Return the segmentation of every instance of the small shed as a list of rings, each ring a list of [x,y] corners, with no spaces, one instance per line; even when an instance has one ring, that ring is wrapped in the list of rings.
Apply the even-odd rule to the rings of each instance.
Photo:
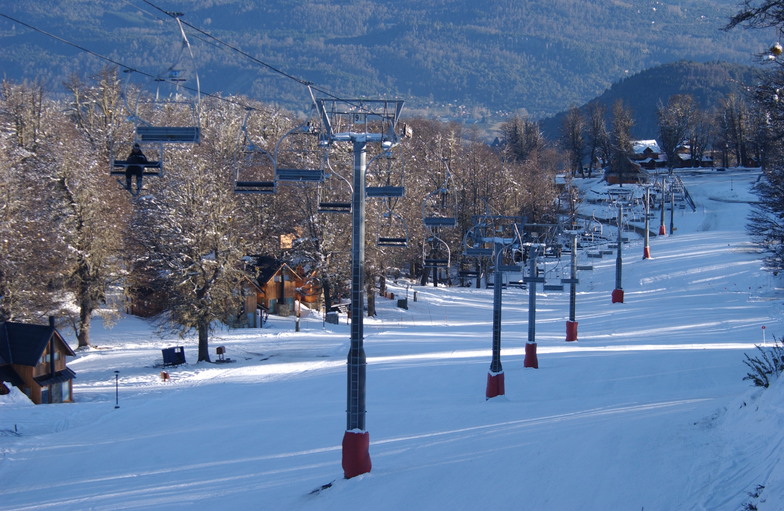
[[[259,298],[262,294],[262,289],[257,282],[249,278],[243,278],[241,283],[240,290],[243,307],[239,325],[241,327],[249,327],[253,328],[261,326],[259,315],[261,317],[264,306],[259,302]]]
[[[76,376],[74,372],[66,366],[66,357],[76,355],[54,326],[54,321],[50,320],[49,325],[39,325],[11,322],[0,323],[0,382],[5,381],[17,387],[36,404],[60,403],[73,401],[72,381]]]

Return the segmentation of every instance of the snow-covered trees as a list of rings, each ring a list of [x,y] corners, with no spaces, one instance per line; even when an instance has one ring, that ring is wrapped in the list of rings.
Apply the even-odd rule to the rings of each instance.
[[[597,162],[606,162],[609,160],[610,148],[610,139],[605,120],[605,108],[600,102],[594,102],[589,104],[588,136],[590,148],[589,157],[588,177],[592,177],[593,170],[597,167]],[[602,167],[601,163],[598,167]]]
[[[68,84],[73,96],[66,112],[68,117],[61,122],[58,132],[62,148],[52,169],[56,182],[54,198],[61,207],[62,217],[59,228],[68,244],[66,287],[74,296],[78,312],[66,314],[74,327],[80,347],[90,346],[90,328],[92,314],[105,303],[107,287],[118,283],[123,270],[118,254],[123,251],[123,237],[128,215],[128,204],[122,191],[114,185],[108,174],[109,156],[117,133],[124,128],[119,97],[120,87],[114,71],[105,68],[94,83],[85,84],[73,77]]]
[[[274,195],[237,195],[232,190],[243,143],[250,137],[254,145],[272,154],[280,137],[296,123],[290,116],[274,108],[242,98],[209,97],[201,103],[201,144],[166,144],[162,178],[145,177],[145,192],[133,198],[109,174],[111,157],[123,158],[134,139],[134,126],[115,70],[105,69],[89,79],[70,77],[65,83],[69,95],[53,101],[38,84],[2,83],[0,102],[0,319],[34,319],[53,314],[69,319],[81,347],[90,345],[90,321],[95,313],[123,305],[107,301],[121,291],[134,298],[138,289],[155,290],[165,307],[160,322],[183,333],[196,331],[199,339],[199,360],[209,360],[209,330],[216,320],[232,324],[245,304],[240,295],[243,280],[255,277],[244,262],[250,256],[272,254],[318,275],[327,299],[348,285],[351,215],[319,213],[320,191],[314,183],[280,183]],[[388,169],[368,169],[369,184],[404,185],[404,197],[367,200],[366,267],[369,283],[408,271],[417,278],[424,274],[423,261],[433,242],[450,254],[453,268],[461,264],[461,238],[476,214],[526,215],[530,221],[548,221],[553,210],[556,191],[553,179],[558,159],[545,144],[535,123],[519,120],[506,127],[518,146],[501,153],[461,125],[412,119],[413,135],[402,143],[396,160],[376,160],[403,171],[405,182],[386,182]],[[449,193],[458,227],[440,229],[437,241],[423,225],[423,200],[444,185],[449,166]],[[188,126],[194,113],[184,102],[143,101],[144,118],[162,126]],[[329,148],[334,184],[339,184],[337,173],[350,180],[354,169],[351,148],[341,143]],[[375,240],[391,217],[400,221],[400,234],[408,237],[407,247],[376,246]],[[369,148],[368,161],[379,155],[380,148]],[[295,241],[282,247],[282,235]],[[126,89],[125,94],[143,95],[142,91]]]
[[[631,135],[631,131],[634,121],[631,111],[620,100],[613,104],[612,111],[612,129],[610,139],[611,143],[610,164],[610,169],[617,175],[620,182],[624,181],[624,176],[631,175],[635,169],[634,165],[630,159],[633,152]]]
[[[667,157],[667,164],[671,173],[675,166],[678,148],[683,144],[691,130],[695,117],[696,108],[693,98],[688,95],[673,95],[668,100],[666,104],[660,101],[657,106],[657,115],[659,127],[659,137],[658,142],[660,147]]]
[[[8,128],[3,155],[8,161],[0,178],[7,193],[3,193],[4,213],[7,217],[3,223],[4,237],[0,285],[3,289],[0,305],[3,318],[22,318],[35,319],[55,313],[71,318],[81,346],[89,345],[89,317],[103,300],[105,287],[114,272],[120,234],[114,221],[119,209],[108,202],[113,196],[106,186],[107,159],[105,150],[97,153],[70,121],[60,105],[45,99],[43,90],[36,85],[3,83],[2,114]],[[70,314],[72,300],[76,303],[77,312]]]
[[[722,109],[725,126],[733,126],[729,133],[735,135],[736,153],[741,164],[746,160],[748,134],[753,133],[754,142],[759,145],[758,152],[765,178],[756,185],[760,201],[754,208],[749,220],[749,231],[754,238],[768,253],[767,261],[771,270],[776,274],[784,268],[784,174],[784,103],[781,98],[784,87],[784,65],[780,43],[775,43],[763,58],[768,67],[753,94],[755,109],[749,109],[741,98],[730,98]],[[758,1],[746,0],[741,9],[727,24],[728,29],[738,26],[753,28],[765,28],[774,27],[781,31],[784,26],[784,1]],[[756,123],[749,123],[749,110],[756,111]]]
[[[235,109],[235,116],[227,115],[233,105],[226,103],[216,103],[204,112],[202,136],[210,143],[168,150],[166,178],[150,186],[151,193],[135,200],[134,217],[130,234],[133,244],[131,267],[142,274],[153,276],[164,291],[168,313],[165,318],[171,326],[183,333],[194,330],[198,333],[198,361],[209,361],[208,338],[213,321],[228,322],[240,314],[240,302],[237,296],[241,281],[246,275],[243,262],[251,247],[245,238],[239,202],[235,199],[232,186],[234,158],[239,141],[237,119],[241,114]]]
[[[50,210],[43,194],[27,193],[33,187],[46,190],[49,181],[41,170],[40,157],[34,152],[39,145],[41,120],[43,113],[43,92],[37,84],[16,85],[3,81],[0,99],[0,320],[35,317],[42,309],[47,310],[50,306],[46,290],[48,280],[54,277],[54,257],[47,257],[64,249],[52,234]]]

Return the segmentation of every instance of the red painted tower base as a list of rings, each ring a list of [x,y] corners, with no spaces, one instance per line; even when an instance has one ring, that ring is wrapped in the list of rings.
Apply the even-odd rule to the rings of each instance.
[[[489,372],[487,378],[486,395],[486,399],[490,399],[505,394],[505,390],[504,375],[503,371],[498,373]]]
[[[349,479],[362,474],[370,472],[372,467],[369,451],[369,432],[364,432],[346,431],[342,443],[342,465],[344,472],[344,478]]]
[[[645,246],[644,249],[643,259],[647,259],[651,258],[650,247]]]
[[[614,289],[612,293],[612,303],[623,303],[624,301],[624,293],[623,289]]]
[[[578,321],[566,321],[566,341],[569,342],[577,341],[577,333]]]
[[[661,224],[659,228],[659,235],[661,236],[666,235],[666,226],[663,224]]]
[[[529,368],[538,368],[537,347],[537,343],[526,343],[525,350],[524,367]]]

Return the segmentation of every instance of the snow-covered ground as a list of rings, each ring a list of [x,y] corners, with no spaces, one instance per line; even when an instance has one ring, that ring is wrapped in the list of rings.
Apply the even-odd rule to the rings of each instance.
[[[682,176],[698,207],[676,211],[674,235],[651,238],[651,259],[643,260],[643,241],[633,240],[624,247],[623,286],[626,303],[610,303],[615,281],[615,255],[578,262],[595,264],[593,271],[581,271],[577,298],[578,342],[564,342],[569,291],[540,293],[537,298],[538,369],[523,368],[523,350],[527,337],[527,290],[504,290],[502,355],[507,395],[487,401],[485,395],[492,335],[492,289],[391,286],[396,295],[409,295],[409,310],[397,309],[394,301],[379,299],[379,317],[366,320],[367,384],[367,424],[373,468],[370,473],[345,481],[341,466],[341,442],[346,425],[346,358],[350,333],[344,317],[339,325],[325,325],[315,312],[302,320],[301,332],[295,332],[293,318],[272,317],[265,329],[223,330],[211,339],[211,350],[224,345],[231,364],[196,363],[196,340],[159,336],[149,322],[128,316],[110,330],[95,322],[92,348],[68,363],[76,372],[74,404],[34,406],[16,392],[0,398],[0,510],[168,509],[299,510],[367,509],[376,510],[737,510],[751,504],[762,510],[784,510],[784,464],[778,462],[784,431],[784,390],[780,381],[764,391],[745,381],[744,353],[754,354],[766,328],[768,346],[780,334],[783,291],[778,280],[762,269],[761,256],[750,243],[744,229],[757,171],[738,170]],[[169,369],[170,382],[160,380],[161,348],[184,344],[189,364]],[[115,370],[119,371],[119,408],[115,408]],[[310,493],[330,482],[328,490]]]

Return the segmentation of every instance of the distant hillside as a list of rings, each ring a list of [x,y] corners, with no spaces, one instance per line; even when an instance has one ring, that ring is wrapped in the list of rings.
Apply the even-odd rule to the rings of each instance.
[[[604,93],[587,103],[579,107],[587,119],[589,104],[596,102],[606,106],[608,129],[611,125],[611,107],[619,98],[631,110],[635,121],[632,133],[635,138],[644,139],[656,138],[658,134],[658,122],[656,116],[656,109],[659,101],[666,103],[669,97],[675,94],[691,94],[701,109],[708,110],[718,105],[721,98],[732,92],[741,92],[742,87],[753,84],[755,80],[755,68],[734,64],[714,62],[710,63],[699,63],[683,61],[648,69],[615,83]],[[540,121],[540,126],[547,139],[554,140],[560,137],[566,111]]]
[[[2,2],[0,13],[127,65],[153,73],[169,64],[164,50],[177,44],[176,23],[159,9],[184,12],[183,20],[220,40],[186,27],[199,64],[202,87],[206,92],[238,93],[299,110],[309,105],[306,88],[259,63],[267,64],[344,97],[392,96],[405,99],[407,115],[459,117],[485,123],[513,112],[524,112],[538,119],[592,99],[622,78],[654,66],[686,59],[698,62],[721,61],[745,63],[770,44],[772,35],[763,31],[734,30],[728,33],[719,30],[737,10],[738,0],[525,0],[399,0],[393,3],[358,0],[162,0],[147,2],[140,0],[15,0]],[[106,64],[94,56],[9,19],[0,17],[0,68],[8,79],[40,78],[56,89],[70,73],[87,74]],[[232,45],[247,56],[231,50],[221,43]]]

